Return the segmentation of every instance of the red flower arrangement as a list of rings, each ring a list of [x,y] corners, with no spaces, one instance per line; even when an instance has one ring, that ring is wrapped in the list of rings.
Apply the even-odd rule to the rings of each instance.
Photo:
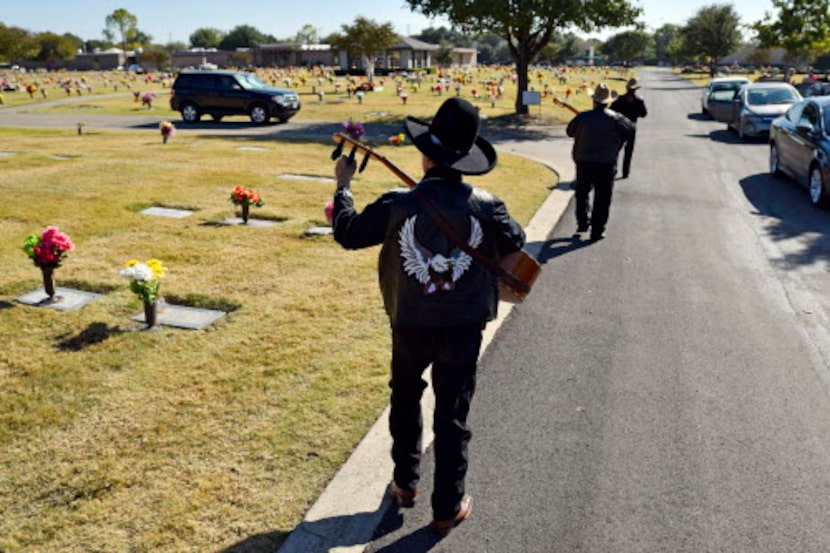
[[[24,252],[32,259],[35,265],[41,268],[55,268],[59,267],[66,252],[74,250],[75,247],[68,235],[61,232],[56,226],[48,226],[41,236],[33,234],[28,235],[25,241],[23,248]]]

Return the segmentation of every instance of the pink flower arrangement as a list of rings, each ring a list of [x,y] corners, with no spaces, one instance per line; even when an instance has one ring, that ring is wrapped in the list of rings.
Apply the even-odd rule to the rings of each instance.
[[[31,258],[36,266],[43,268],[55,268],[59,267],[66,253],[75,249],[74,245],[67,234],[63,233],[56,226],[48,226],[41,236],[33,234],[28,235],[25,241],[23,248],[24,252]]]
[[[156,96],[155,93],[151,92],[146,92],[142,97],[142,105],[147,107],[149,109],[153,108],[152,107],[152,103]]]
[[[160,132],[162,136],[163,142],[166,144],[169,138],[175,134],[175,127],[172,122],[166,121],[160,122]]]
[[[333,221],[333,201],[329,200],[325,205],[324,209],[324,213],[327,221],[330,226]]]
[[[405,105],[406,104],[409,97],[410,96],[406,93],[404,92],[399,94],[400,99],[401,99],[403,104]]]
[[[349,120],[341,123],[345,133],[349,135],[352,139],[359,140],[366,133],[365,128],[362,123]]]

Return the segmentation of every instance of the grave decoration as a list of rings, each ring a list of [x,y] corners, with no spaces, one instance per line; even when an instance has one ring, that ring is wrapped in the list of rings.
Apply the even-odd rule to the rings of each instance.
[[[52,303],[60,301],[60,297],[55,295],[54,270],[60,266],[67,252],[76,249],[68,235],[60,231],[58,227],[48,226],[41,235],[31,234],[26,237],[23,248],[24,252],[33,260],[34,264],[41,269],[44,287],[47,297],[44,303]]]
[[[77,122],[76,127],[77,125],[77,133],[78,135],[82,135],[83,133],[83,129],[86,125],[86,123],[84,122]]]
[[[241,187],[243,186],[235,186],[230,195],[230,201],[235,205],[240,205],[243,224],[247,224],[249,216],[249,212],[250,206],[261,207],[265,204],[259,193],[252,189]]]
[[[334,206],[332,200],[329,200],[325,205],[324,209],[324,213],[327,221],[330,226],[333,222],[333,210]]]
[[[161,135],[162,136],[163,144],[167,143],[170,137],[172,137],[175,133],[175,127],[172,122],[166,121],[162,121],[159,126]]]
[[[400,133],[391,137],[390,136],[389,141],[392,145],[399,146],[403,145],[406,141],[406,137],[405,133]]]
[[[345,133],[355,140],[359,140],[366,132],[364,125],[360,122],[356,122],[350,119],[349,121],[345,121],[341,123]]]
[[[125,268],[120,273],[121,277],[130,280],[130,288],[143,302],[146,324],[148,329],[156,327],[159,298],[159,286],[167,270],[159,259],[151,259],[144,262],[133,260],[128,261]]]

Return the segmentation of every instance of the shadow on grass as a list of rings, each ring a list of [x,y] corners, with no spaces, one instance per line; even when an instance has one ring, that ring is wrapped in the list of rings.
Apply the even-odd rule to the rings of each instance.
[[[122,287],[107,284],[97,283],[81,280],[61,280],[60,283],[63,287],[99,294],[107,294],[122,289]]]
[[[4,301],[0,301],[0,310],[7,309],[14,307],[14,304]]]
[[[194,293],[183,296],[165,294],[165,301],[170,304],[196,308],[223,311],[227,313],[233,312],[241,308],[242,304],[227,299],[219,298],[213,298],[203,295]]]
[[[56,346],[59,351],[80,351],[89,346],[97,344],[107,340],[110,336],[125,332],[119,327],[108,327],[107,323],[96,322],[91,324],[77,335],[71,336],[66,334],[58,336],[60,340]]]
[[[276,531],[252,536],[239,543],[222,550],[218,553],[274,553],[287,537],[288,533],[280,531]]]

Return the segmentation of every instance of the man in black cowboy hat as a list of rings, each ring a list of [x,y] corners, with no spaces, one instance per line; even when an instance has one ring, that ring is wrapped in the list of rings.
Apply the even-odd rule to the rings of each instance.
[[[599,83],[593,93],[593,109],[581,112],[571,120],[566,129],[567,135],[575,139],[572,151],[572,156],[576,164],[576,188],[575,193],[576,205],[577,233],[585,232],[591,229],[591,239],[595,241],[603,238],[609,214],[613,188],[613,182],[619,150],[623,142],[634,136],[634,125],[624,116],[608,109],[616,95],[603,83]],[[589,197],[592,188],[594,192],[594,204],[592,210]]]
[[[617,98],[610,106],[611,109],[625,116],[634,124],[636,130],[636,123],[639,118],[645,118],[647,115],[647,110],[643,99],[638,97],[635,92],[641,87],[636,78],[630,78],[626,85],[626,93]],[[628,178],[630,172],[631,160],[633,155],[636,133],[625,141],[622,169],[622,178]]]
[[[497,163],[497,154],[490,143],[478,135],[480,122],[476,107],[461,98],[451,98],[444,102],[430,123],[408,117],[404,125],[405,133],[422,154],[423,178],[413,189],[388,192],[357,213],[349,187],[356,163],[343,155],[336,163],[337,189],[334,196],[333,227],[335,240],[348,250],[382,245],[379,255],[379,279],[384,305],[391,324],[392,338],[390,428],[393,440],[392,455],[395,467],[389,491],[403,508],[413,506],[420,475],[422,420],[420,402],[426,384],[421,375],[430,364],[436,400],[434,419],[435,443],[435,483],[431,498],[434,531],[443,536],[468,516],[472,507],[472,497],[464,491],[470,433],[466,420],[475,388],[477,363],[484,325],[497,316],[498,278],[453,242],[425,208],[425,199],[436,207],[461,239],[483,255],[496,259],[519,250],[524,246],[524,232],[497,197],[463,182],[462,176],[488,173]]]

